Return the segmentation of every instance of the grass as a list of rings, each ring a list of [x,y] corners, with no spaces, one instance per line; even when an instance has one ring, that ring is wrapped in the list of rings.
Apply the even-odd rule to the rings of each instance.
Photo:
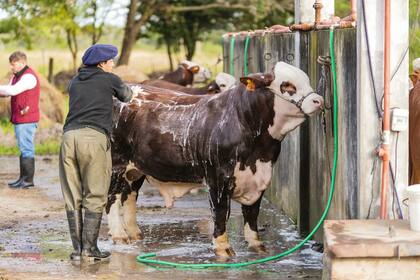
[[[60,147],[60,139],[51,139],[35,145],[35,151],[36,155],[45,155],[58,154]],[[0,144],[0,156],[18,156],[20,153],[16,144],[12,146],[8,145]],[[2,118],[0,121],[0,129],[2,129],[5,134],[9,134],[14,138],[14,129],[12,123],[6,118]],[[66,98],[66,102],[68,103],[68,98]]]
[[[38,155],[49,155],[58,154],[60,149],[60,144],[61,144],[59,140],[49,140],[37,145],[36,143],[35,148],[35,154]],[[0,156],[17,156],[20,154],[19,150],[17,146],[6,146],[0,145]]]
[[[0,128],[3,130],[4,134],[14,134],[14,129],[12,123],[7,118],[3,118],[1,119],[0,120]]]
[[[141,40],[136,44],[136,48],[131,54],[129,66],[137,70],[147,74],[156,71],[164,71],[169,69],[169,62],[164,48],[158,48]],[[30,65],[38,71],[42,75],[47,76],[48,61],[50,57],[54,58],[54,73],[64,70],[70,69],[72,65],[70,53],[65,49],[40,49],[36,50],[24,50],[27,54]],[[222,63],[216,64],[217,58],[222,56],[222,50],[220,46],[211,42],[207,42],[198,44],[196,54],[193,60],[209,68],[214,74],[222,70]],[[35,149],[37,155],[59,154],[60,145],[60,139],[53,139],[36,145]],[[9,72],[8,55],[16,49],[7,46],[0,54],[0,78],[5,77]],[[0,156],[15,156],[19,155],[19,150],[17,146],[6,145],[0,141]],[[0,129],[2,129],[4,134],[14,135],[14,131],[13,126],[7,118],[0,120]],[[180,61],[184,60],[184,53],[182,52],[173,55],[175,65]],[[68,97],[66,94],[65,99],[65,110],[64,115],[66,116],[68,112]],[[81,60],[82,50],[78,59]]]
[[[157,71],[166,71],[169,67],[169,62],[165,48],[161,47],[157,48],[154,44],[139,40],[134,49],[130,57],[129,66],[137,70],[147,74]],[[37,70],[43,76],[47,76],[49,58],[54,58],[54,73],[64,70],[68,70],[72,68],[72,62],[70,52],[65,49],[51,49],[22,50],[28,55],[28,64]],[[207,42],[203,43],[198,43],[196,54],[192,60],[211,69],[211,71],[222,71],[222,64],[220,63],[215,67],[218,57],[222,57],[222,49],[220,44],[216,44],[212,42]],[[5,77],[9,71],[8,56],[17,49],[7,45],[0,53],[0,78]],[[185,59],[185,53],[182,51],[173,55],[173,61],[175,65],[179,62]],[[79,51],[77,61],[80,62],[84,49]]]

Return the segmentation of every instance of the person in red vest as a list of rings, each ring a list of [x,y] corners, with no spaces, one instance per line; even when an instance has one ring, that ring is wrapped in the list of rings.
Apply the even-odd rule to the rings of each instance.
[[[40,85],[37,75],[27,64],[27,58],[24,52],[16,51],[10,55],[9,59],[10,65],[13,75],[8,85],[0,85],[0,97],[11,96],[11,121],[14,126],[15,135],[20,152],[20,175],[17,180],[7,184],[12,188],[27,188],[35,186],[33,181],[35,165],[35,151],[34,138],[39,119],[39,107]]]

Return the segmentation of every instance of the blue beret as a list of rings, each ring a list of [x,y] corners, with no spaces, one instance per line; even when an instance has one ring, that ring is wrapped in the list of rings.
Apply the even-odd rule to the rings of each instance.
[[[115,58],[118,54],[118,50],[115,46],[107,44],[95,44],[88,48],[85,52],[82,58],[82,61],[84,65],[96,65],[104,61]]]

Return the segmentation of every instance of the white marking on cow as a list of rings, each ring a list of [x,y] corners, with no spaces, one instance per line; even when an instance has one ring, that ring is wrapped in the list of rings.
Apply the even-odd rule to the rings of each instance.
[[[147,176],[147,179],[151,185],[157,188],[164,199],[166,208],[170,208],[173,207],[174,201],[177,198],[181,197],[193,189],[202,187],[202,184],[185,183],[175,182],[162,182],[150,176]]]
[[[222,72],[220,73],[218,73],[215,79],[216,84],[218,85],[221,91],[222,92],[227,90],[235,86],[236,82],[236,81],[235,77],[229,74]]]
[[[136,218],[136,199],[137,193],[133,191],[128,196],[122,207],[123,217],[123,224],[124,228],[126,231],[130,240],[131,241],[135,241],[141,239],[141,231],[138,226]]]
[[[292,131],[296,128],[302,123],[303,123],[305,119],[303,115],[300,118],[296,116],[302,115],[300,111],[296,106],[285,100],[279,97],[275,97],[274,102],[274,110],[275,114],[273,124],[269,126],[268,131],[270,135],[274,138],[278,140],[282,140],[288,132]],[[285,111],[289,112],[286,115]]]
[[[123,177],[131,187],[132,183],[140,178],[140,175],[138,177],[134,178],[132,179],[134,180],[129,180],[127,177],[127,173],[130,171],[135,170],[140,174],[140,172],[139,170],[132,161],[128,161],[130,162],[126,165],[125,173],[124,171]]]
[[[260,197],[262,193],[270,184],[272,176],[272,165],[271,161],[267,162],[263,162],[257,159],[256,164],[256,171],[254,174],[249,165],[244,170],[240,170],[240,163],[237,163],[234,170],[235,184],[235,190],[234,188],[232,199],[242,204],[247,205],[251,205],[255,203]]]
[[[233,250],[232,250],[228,240],[228,235],[226,231],[225,233],[224,233],[216,238],[213,238],[213,244],[216,255],[221,256],[230,256],[228,253],[228,251],[232,251],[233,253]]]
[[[298,68],[283,62],[277,62],[274,69],[275,78],[268,88],[272,90],[275,94],[274,105],[275,116],[273,121],[273,125],[269,127],[268,131],[273,138],[280,140],[282,140],[286,134],[301,124],[305,119],[299,108],[286,100],[292,100],[299,101],[304,96],[308,96],[303,102],[301,107],[306,114],[311,115],[320,110],[320,107],[313,102],[316,99],[322,102],[322,97],[314,94],[308,95],[315,91],[311,87],[309,78],[307,74]],[[282,82],[291,82],[296,88],[296,93],[291,96],[287,93],[283,94],[280,89]]]
[[[110,211],[108,215],[108,221],[109,233],[112,237],[114,244],[119,243],[127,243],[129,239],[129,237],[124,228],[124,224],[123,220],[121,202],[121,194],[117,194],[115,202],[111,205]]]
[[[417,58],[412,61],[413,71],[417,71],[420,70],[420,58]]]
[[[263,244],[262,243],[259,239],[258,234],[256,231],[251,230],[249,225],[247,222],[244,227],[244,237],[247,242],[249,247],[259,247]]]
[[[199,66],[199,72],[195,74],[194,75],[193,79],[193,83],[200,83],[205,82],[209,79],[211,78],[211,72],[208,68],[201,66]]]

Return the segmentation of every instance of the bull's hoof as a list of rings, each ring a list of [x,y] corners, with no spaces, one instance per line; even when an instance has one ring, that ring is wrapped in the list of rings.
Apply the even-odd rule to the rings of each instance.
[[[236,254],[234,250],[230,247],[226,248],[223,248],[215,249],[215,254],[219,257],[225,258],[229,258],[235,256]]]
[[[129,244],[130,242],[130,240],[128,236],[126,237],[112,237],[113,244]]]
[[[250,249],[254,251],[260,255],[266,255],[268,252],[265,246],[261,243],[262,244],[251,246],[249,246]]]
[[[132,242],[136,242],[143,239],[143,237],[140,231],[139,233],[137,233],[133,235],[129,235],[129,240]]]

